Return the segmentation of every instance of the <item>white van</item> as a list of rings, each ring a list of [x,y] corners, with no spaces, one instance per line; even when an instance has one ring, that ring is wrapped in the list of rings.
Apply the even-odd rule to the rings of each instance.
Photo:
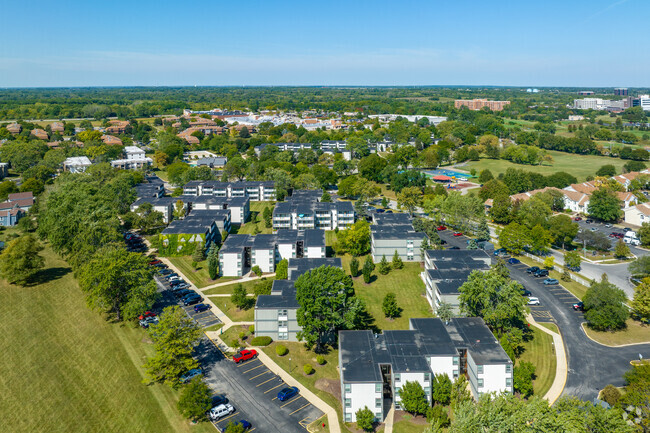
[[[222,404],[212,408],[209,413],[209,415],[212,420],[216,420],[224,417],[236,411],[232,405],[227,403],[228,404]]]
[[[624,242],[631,245],[638,246],[641,244],[640,240],[638,239],[635,232],[633,231],[627,231],[625,235],[623,241],[624,239]]]

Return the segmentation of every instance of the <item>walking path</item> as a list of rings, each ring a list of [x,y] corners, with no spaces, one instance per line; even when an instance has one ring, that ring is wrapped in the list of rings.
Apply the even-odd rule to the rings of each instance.
[[[567,380],[568,369],[566,353],[563,340],[561,335],[537,323],[532,315],[528,314],[527,320],[531,325],[552,336],[553,340],[553,345],[556,358],[556,371],[554,380],[551,386],[543,398],[547,400],[551,405],[559,398],[563,391]]]
[[[196,289],[202,291],[218,287],[247,282],[256,280],[264,278],[273,277],[277,274],[273,273],[263,274],[263,275],[259,277],[255,275],[256,276],[249,276],[238,279],[226,281],[226,282],[217,283],[200,288]],[[186,281],[190,281],[187,278]]]
[[[395,410],[395,406],[392,404],[388,414],[384,422],[385,424],[384,433],[392,433],[393,431],[394,419]]]

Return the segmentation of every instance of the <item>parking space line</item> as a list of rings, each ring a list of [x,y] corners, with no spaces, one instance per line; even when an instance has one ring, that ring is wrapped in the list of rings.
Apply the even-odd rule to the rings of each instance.
[[[258,377],[271,372],[271,370],[268,370],[255,376],[250,378],[249,381],[254,379]]]
[[[218,421],[219,423],[228,419],[232,417],[233,417],[239,413],[240,412],[236,411],[235,412],[228,416],[220,419]]]
[[[264,367],[264,364],[261,364],[257,366],[243,372],[241,373],[243,374],[247,373],[261,367]]]
[[[301,396],[300,395],[298,399],[293,399],[288,401],[288,402],[281,406],[282,407],[284,407],[296,401],[300,398],[304,398]]]
[[[285,384],[283,381],[282,383],[264,392],[265,394],[271,391],[272,391],[272,390],[284,385]],[[275,400],[275,399],[276,398],[272,399]]]
[[[296,410],[290,413],[289,415],[292,415],[297,412],[311,405],[311,403],[309,403]]]
[[[250,364],[252,363],[248,362],[248,363],[244,361],[245,362],[236,365],[237,368],[248,367],[250,367]]]
[[[272,378],[267,380],[255,386],[258,387],[267,383],[275,379],[275,377]]]

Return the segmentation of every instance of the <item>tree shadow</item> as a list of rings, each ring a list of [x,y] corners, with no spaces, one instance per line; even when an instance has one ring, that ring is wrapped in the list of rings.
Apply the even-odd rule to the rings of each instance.
[[[29,282],[26,286],[33,286],[38,285],[57,280],[70,273],[72,269],[69,267],[55,267],[51,268],[45,269],[39,271],[31,278]]]

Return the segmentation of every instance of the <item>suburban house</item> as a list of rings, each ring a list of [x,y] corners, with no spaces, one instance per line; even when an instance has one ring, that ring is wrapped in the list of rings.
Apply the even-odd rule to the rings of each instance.
[[[625,223],[636,226],[640,226],[644,223],[650,223],[650,204],[646,203],[642,203],[624,209],[624,219]]]
[[[45,130],[38,128],[34,128],[36,129],[31,130],[30,135],[42,140],[46,140],[50,139],[48,134]]]
[[[109,126],[105,128],[105,132],[109,134],[122,134],[126,132],[126,128],[128,127],[130,123],[129,121],[113,120],[109,121]]]
[[[342,268],[341,258],[326,258],[289,258],[289,275],[287,280],[274,280],[271,295],[259,295],[257,299],[254,312],[255,316],[255,336],[268,336],[274,340],[297,341],[297,333],[302,330],[297,321],[297,311],[300,306],[296,299],[296,289],[294,285],[296,278],[308,271],[323,266],[330,266]]]
[[[318,230],[280,230],[274,234],[259,234],[255,236],[243,234],[235,234],[228,236],[219,252],[220,270],[221,276],[242,276],[248,273],[253,266],[259,266],[262,271],[266,273],[274,272],[277,264],[281,259],[302,258],[325,258],[326,252],[324,231]]]
[[[104,134],[106,135],[102,135],[101,140],[102,140],[104,144],[111,145],[118,145],[122,146],[123,144],[122,140],[112,135]]]
[[[198,167],[205,166],[211,168],[211,169],[216,168],[222,168],[226,165],[227,161],[227,157],[207,157],[196,160],[194,164]]]
[[[354,224],[355,214],[352,202],[321,202],[322,190],[295,190],[291,196],[287,197],[286,201],[277,203],[273,211],[273,230],[286,229],[317,229],[326,230],[345,229]]]
[[[54,122],[50,124],[50,128],[53,134],[54,132],[62,134],[64,131],[64,124],[61,122]]]
[[[370,226],[371,230],[371,252],[374,262],[378,263],[385,256],[389,261],[393,257],[396,251],[403,261],[420,261],[422,253],[421,248],[422,241],[426,238],[426,234],[414,230],[411,216],[405,213],[379,214],[374,213],[373,216],[373,224]]]
[[[460,314],[459,293],[458,289],[467,279],[472,271],[478,270],[485,271],[490,269],[491,258],[484,250],[425,250],[425,270],[421,273],[426,289],[426,297],[433,311],[436,312],[442,301],[450,305],[455,314]]]
[[[15,135],[19,134],[22,130],[22,126],[21,125],[17,123],[13,123],[6,126],[7,131],[14,135]]]
[[[111,161],[112,167],[122,169],[142,169],[147,167],[152,164],[153,160],[145,155],[145,151],[136,146],[126,146],[123,151],[124,153],[125,159],[120,159]]]
[[[16,225],[23,216],[30,210],[33,205],[35,200],[33,196],[32,192],[24,192],[20,193],[9,194],[8,199],[4,202],[0,203],[0,226],[8,227]]]
[[[452,381],[461,374],[467,377],[472,394],[476,398],[485,393],[494,392],[513,392],[513,364],[481,317],[452,318],[447,324],[436,318],[410,318],[408,330],[387,330],[380,334],[374,334],[369,330],[339,332],[339,365],[343,421],[355,423],[357,410],[367,407],[374,413],[376,421],[382,422],[393,404],[401,410],[399,391],[406,382],[418,382],[424,390],[427,398],[431,403],[432,383],[434,374],[447,374]]]
[[[72,173],[80,173],[85,172],[86,169],[92,165],[92,163],[88,157],[84,156],[77,157],[67,157],[63,163],[63,170]]]
[[[276,200],[275,182],[271,181],[247,181],[231,182],[209,181],[197,181],[189,182],[183,186],[183,196],[199,196],[206,195],[220,197],[247,197],[252,201],[272,201]]]
[[[202,242],[207,251],[213,243],[218,244],[222,241],[222,232],[228,232],[230,229],[230,210],[222,210],[198,211],[194,210],[183,219],[172,221],[168,227],[163,230],[159,236],[160,242],[164,248],[171,248],[179,253],[182,251],[190,255],[193,251],[197,242]]]

